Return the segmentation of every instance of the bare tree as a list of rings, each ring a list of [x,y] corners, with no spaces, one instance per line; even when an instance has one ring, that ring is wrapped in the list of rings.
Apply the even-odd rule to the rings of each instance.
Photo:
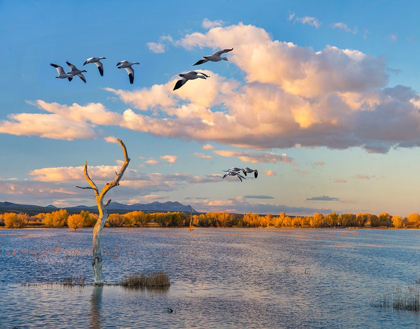
[[[96,185],[90,177],[87,168],[87,162],[85,163],[84,172],[85,177],[90,186],[88,187],[83,187],[77,186],[78,188],[85,189],[90,189],[94,190],[98,209],[99,211],[99,216],[93,231],[93,259],[92,264],[94,275],[94,281],[95,285],[103,285],[102,263],[101,240],[101,233],[109,214],[105,208],[110,204],[111,200],[110,198],[104,205],[103,201],[106,194],[109,190],[116,186],[118,186],[121,179],[130,162],[125,145],[119,138],[118,140],[123,150],[125,159],[119,173],[115,172],[116,176],[112,182],[106,183],[100,193]]]

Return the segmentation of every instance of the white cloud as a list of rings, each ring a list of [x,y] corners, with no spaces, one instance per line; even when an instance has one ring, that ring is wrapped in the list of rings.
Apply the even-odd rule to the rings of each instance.
[[[347,183],[347,181],[343,179],[334,179],[334,181],[332,182],[337,183]]]
[[[313,26],[317,28],[319,28],[319,27],[321,24],[317,18],[313,17],[306,16],[304,17],[296,17],[294,21],[296,22],[296,21],[301,23],[305,25],[306,24]],[[290,20],[290,15],[289,18]]]
[[[283,155],[272,153],[262,153],[244,152],[240,151],[220,150],[212,151],[220,156],[227,157],[235,157],[239,159],[244,162],[259,163],[273,163],[282,162],[287,164],[291,164],[295,161],[286,155],[282,154]]]
[[[224,21],[220,20],[211,21],[206,18],[205,17],[202,23],[203,28],[207,29],[211,29],[217,27],[223,26],[225,23]]]
[[[154,53],[164,53],[165,51],[165,46],[161,43],[148,42],[147,44],[146,44],[150,51],[152,51]]]
[[[203,146],[202,149],[205,150],[211,150],[216,148],[210,144],[207,144]]]
[[[117,137],[116,139],[114,136],[109,136],[104,138],[106,142],[111,143],[118,143]]]
[[[168,162],[169,163],[175,163],[177,159],[177,156],[171,155],[166,155],[164,156],[160,156],[160,158]]]
[[[276,172],[275,172],[271,170],[266,170],[268,171],[264,171],[264,174],[268,176],[277,176]]]
[[[332,26],[334,29],[337,28],[345,31],[346,32],[356,34],[357,32],[357,28],[356,26],[353,30],[349,28],[347,24],[340,22],[336,23],[333,23]]]

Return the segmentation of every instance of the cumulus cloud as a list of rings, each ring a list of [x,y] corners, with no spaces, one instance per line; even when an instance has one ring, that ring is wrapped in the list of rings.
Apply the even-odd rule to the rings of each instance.
[[[268,176],[276,176],[277,175],[276,172],[275,172],[271,170],[266,170],[268,171],[264,171],[264,174]]]
[[[265,153],[246,152],[240,151],[220,150],[212,151],[220,156],[227,157],[235,157],[239,159],[244,162],[259,163],[273,163],[282,162],[288,164],[294,163],[294,160],[286,155],[285,154]]]
[[[321,196],[319,197],[315,197],[305,199],[308,201],[339,201],[340,199],[335,197]]]
[[[150,160],[146,160],[145,163],[151,166],[160,164],[161,163],[157,160],[153,159],[148,159]]]
[[[167,161],[169,163],[175,163],[177,159],[177,156],[171,155],[166,155],[164,156],[160,156],[161,159]]]
[[[202,149],[207,150],[211,150],[216,148],[210,144],[207,144],[203,146]]]
[[[217,27],[223,26],[225,23],[224,21],[220,20],[210,21],[209,19],[205,18],[204,19],[202,23],[203,28],[207,29],[211,29]]]
[[[165,46],[161,43],[149,42],[146,44],[150,51],[152,51],[154,53],[164,53],[165,51]]]
[[[197,153],[197,152],[193,154],[195,157],[203,159],[212,159],[212,156],[203,154],[204,153]]]
[[[106,142],[111,143],[118,143],[117,137],[116,139],[114,136],[109,136],[104,138]]]

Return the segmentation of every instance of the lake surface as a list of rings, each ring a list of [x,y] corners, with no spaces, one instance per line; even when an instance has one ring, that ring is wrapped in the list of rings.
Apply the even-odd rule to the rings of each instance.
[[[416,312],[377,308],[371,305],[386,293],[392,293],[398,287],[404,291],[420,277],[420,230],[246,229],[196,229],[190,233],[187,229],[116,229],[106,228],[103,232],[104,275],[106,282],[119,282],[130,273],[162,271],[168,272],[172,285],[168,290],[130,290],[120,287],[106,286],[102,288],[87,286],[83,288],[67,288],[55,285],[21,286],[22,283],[60,282],[65,277],[84,275],[88,282],[92,281],[91,256],[92,229],[86,229],[75,232],[64,229],[44,229],[0,230],[0,328],[138,328],[400,328],[420,328],[420,313]],[[167,313],[167,307],[174,309],[174,313]]]

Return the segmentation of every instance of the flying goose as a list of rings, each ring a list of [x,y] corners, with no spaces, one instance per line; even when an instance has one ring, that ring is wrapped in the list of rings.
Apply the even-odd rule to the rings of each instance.
[[[105,75],[104,74],[103,68],[103,64],[99,61],[102,59],[107,59],[104,57],[90,57],[92,58],[88,58],[84,63],[83,66],[90,63],[93,63],[97,66],[101,76]]]
[[[118,69],[125,68],[129,76],[130,84],[133,84],[134,80],[134,70],[131,66],[135,64],[141,64],[137,62],[129,62],[124,60],[117,63],[117,67]]]
[[[242,171],[246,177],[247,175],[247,173],[254,173],[254,177],[257,178],[258,176],[258,170],[256,169],[252,169],[248,167],[244,168],[246,169],[242,169]]]
[[[244,176],[240,175],[240,173],[236,171],[227,171],[225,175],[221,178],[223,179],[228,176],[237,176],[242,183],[242,179],[247,179]]]
[[[224,49],[216,52],[211,55],[207,56],[202,56],[204,57],[193,65],[193,66],[198,65],[200,65],[209,61],[216,62],[218,62],[222,60],[228,61],[229,60],[225,57],[221,57],[222,54],[225,53],[229,52],[233,50],[233,48],[229,49]]]
[[[51,63],[50,65],[56,69],[59,75],[54,78],[65,79],[69,79],[67,80],[71,81],[73,77],[73,75],[66,73],[65,72],[62,66],[61,66]]]
[[[189,80],[193,80],[198,78],[205,79],[209,77],[211,77],[205,74],[205,73],[193,71],[188,71],[190,72],[178,74],[181,78],[181,79],[177,81],[175,86],[174,87],[173,91],[174,91],[180,88]]]
[[[67,61],[66,62],[66,63],[72,71],[66,73],[69,74],[73,76],[77,76],[76,75],[85,83],[86,83],[86,79],[84,75],[81,73],[86,72],[88,71],[84,70],[78,70],[76,66],[72,64]]]
[[[233,167],[227,170],[222,170],[225,172],[239,172],[244,170],[241,168],[235,167]]]

